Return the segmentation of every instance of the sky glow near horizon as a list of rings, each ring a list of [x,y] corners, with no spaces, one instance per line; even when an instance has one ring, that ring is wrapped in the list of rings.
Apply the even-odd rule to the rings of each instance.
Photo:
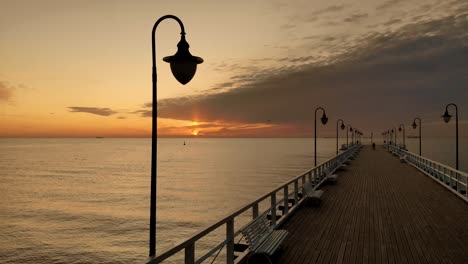
[[[159,135],[169,136],[244,137],[306,136],[313,135],[314,108],[324,106],[330,119],[319,131],[324,136],[334,135],[337,117],[366,133],[373,131],[377,136],[384,130],[403,123],[410,125],[415,117],[421,117],[428,135],[453,135],[453,122],[445,126],[440,118],[447,103],[453,102],[459,105],[460,133],[468,128],[468,30],[468,3],[464,1],[406,1],[398,0],[376,1],[308,1],[304,0],[271,1],[66,1],[0,0],[2,8],[0,19],[0,137],[31,136],[151,136],[151,31],[154,21],[169,13],[177,16],[184,22],[191,53],[204,59],[192,81],[183,87],[171,75],[169,65],[161,61],[162,57],[175,54],[180,31],[176,22],[168,20],[159,25],[156,35],[157,46]],[[408,125],[407,135],[415,132]]]

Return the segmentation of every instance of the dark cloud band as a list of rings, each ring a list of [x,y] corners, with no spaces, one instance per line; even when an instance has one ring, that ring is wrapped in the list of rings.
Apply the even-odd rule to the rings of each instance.
[[[109,108],[102,108],[92,107],[88,107],[70,106],[72,107],[68,107],[70,112],[88,113],[91,114],[102,116],[110,116],[117,113],[117,112]]]

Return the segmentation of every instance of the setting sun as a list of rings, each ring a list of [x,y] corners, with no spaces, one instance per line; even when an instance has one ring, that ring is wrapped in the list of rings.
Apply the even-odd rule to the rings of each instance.
[[[197,136],[199,134],[199,130],[194,130],[192,133],[192,135]]]

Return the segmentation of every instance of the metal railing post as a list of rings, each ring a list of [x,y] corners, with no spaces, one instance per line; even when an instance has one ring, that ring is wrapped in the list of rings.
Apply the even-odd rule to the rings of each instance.
[[[289,212],[289,198],[288,189],[288,185],[287,185],[283,188],[284,198],[283,205],[284,207],[283,212],[283,216],[288,214]]]
[[[468,197],[468,175],[465,175],[465,195],[467,199]]]
[[[190,243],[185,249],[185,264],[193,264],[195,261],[195,245],[194,243]]]
[[[275,227],[276,225],[276,192],[275,192],[271,194],[271,226]]]
[[[226,248],[226,263],[229,264],[234,264],[234,218],[230,218],[226,223],[226,243],[227,241]]]
[[[252,218],[255,219],[258,217],[259,213],[259,207],[258,203],[255,203],[252,207]]]
[[[294,198],[295,204],[293,205],[297,205],[299,199],[298,198],[298,193],[299,189],[298,184],[299,186],[297,178],[294,182]]]

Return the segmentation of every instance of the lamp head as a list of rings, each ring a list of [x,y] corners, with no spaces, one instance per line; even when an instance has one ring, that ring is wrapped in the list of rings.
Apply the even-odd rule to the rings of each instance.
[[[324,112],[321,118],[321,121],[324,126],[328,121],[328,118],[325,113],[326,112]]]
[[[392,128],[391,133],[394,133],[394,129],[393,130]]]
[[[351,126],[349,130],[351,132],[353,132],[353,128]]]
[[[415,129],[417,128],[417,124],[416,124],[414,119],[412,126],[414,130]]]
[[[398,130],[401,132],[402,131],[401,126],[400,126]]]
[[[171,70],[174,76],[180,83],[184,85],[191,81],[195,73],[197,68],[197,64],[201,64],[204,60],[202,58],[191,55],[189,51],[189,45],[185,39],[185,34],[181,34],[181,39],[177,45],[178,51],[172,56],[165,57],[162,59],[166,62],[170,63]]]
[[[345,127],[344,123],[341,124],[341,129],[344,130],[346,126]]]
[[[447,110],[446,110],[443,116],[442,116],[445,123],[448,123],[450,120],[452,116],[449,114]]]

